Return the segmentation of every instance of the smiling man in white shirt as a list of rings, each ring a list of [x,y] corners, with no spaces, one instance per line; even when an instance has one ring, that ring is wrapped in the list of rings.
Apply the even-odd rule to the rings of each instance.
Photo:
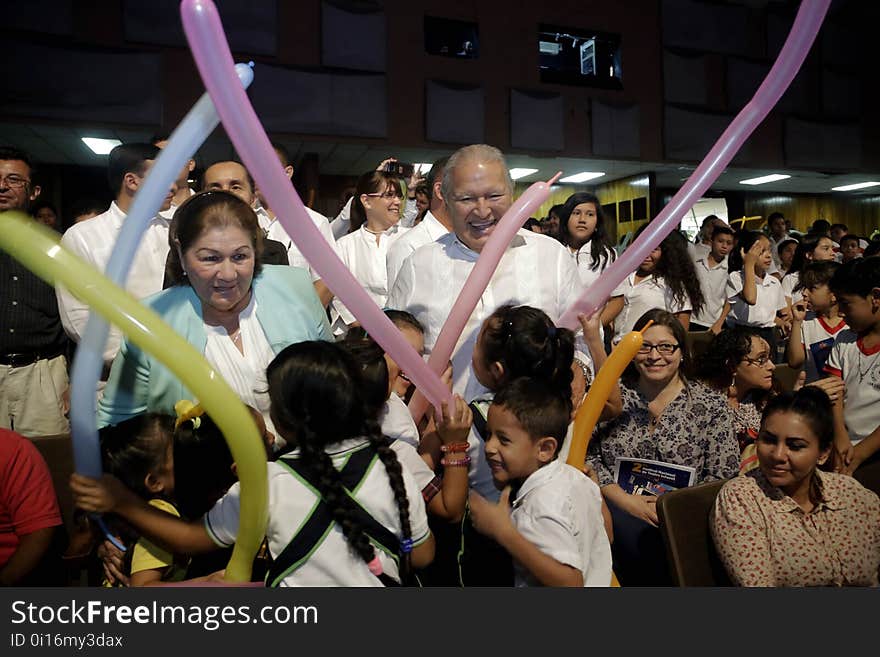
[[[403,263],[387,302],[388,307],[409,311],[424,325],[426,351],[430,352],[479,255],[501,218],[512,204],[513,185],[502,152],[488,145],[471,145],[458,150],[447,163],[441,188],[454,231],[416,250]],[[527,305],[540,308],[555,322],[576,298],[581,287],[575,265],[563,246],[557,240],[521,229],[510,242],[477,306],[466,324],[452,357],[454,390],[470,400],[486,392],[473,375],[470,360],[481,323],[502,304]]]
[[[158,147],[145,143],[130,143],[116,146],[108,155],[108,182],[116,197],[107,211],[85,222],[75,224],[66,231],[61,241],[64,246],[100,271],[105,271],[123,224],[137,192],[141,187],[159,152]],[[130,267],[125,289],[135,297],[141,299],[162,290],[166,260],[168,252],[168,220],[158,214],[150,222]],[[82,338],[90,308],[59,285],[55,287],[62,324],[69,337],[78,343]],[[103,358],[106,362],[113,361],[121,343],[121,333],[112,325]],[[170,207],[174,189],[173,185],[168,191],[160,210],[164,211]]]

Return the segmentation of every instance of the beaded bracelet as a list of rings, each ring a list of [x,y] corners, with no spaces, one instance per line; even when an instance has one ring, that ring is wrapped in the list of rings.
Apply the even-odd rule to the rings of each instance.
[[[448,459],[445,457],[441,458],[441,465],[446,466],[464,466],[469,465],[471,461],[471,457],[469,455],[465,455],[465,456],[459,459]]]
[[[466,452],[470,445],[466,442],[458,442],[460,443],[444,444],[441,445],[441,450],[443,453],[454,452]]]

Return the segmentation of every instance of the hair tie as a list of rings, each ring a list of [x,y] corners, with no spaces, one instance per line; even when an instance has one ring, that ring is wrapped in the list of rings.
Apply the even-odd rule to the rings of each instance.
[[[369,569],[372,574],[377,577],[381,576],[383,573],[383,567],[379,558],[378,553],[376,553],[374,557],[371,561],[367,563]]]
[[[548,337],[551,338],[555,338],[557,334],[557,330],[555,326],[554,325],[550,325],[547,330]]]
[[[411,538],[407,538],[400,541],[400,549],[402,553],[407,554],[412,552],[413,547],[413,543]]]
[[[174,405],[174,409],[177,416],[175,423],[175,431],[185,422],[191,420],[193,425],[193,429],[199,429],[201,422],[200,416],[204,414],[204,410],[201,404],[195,404],[189,400],[180,400]]]

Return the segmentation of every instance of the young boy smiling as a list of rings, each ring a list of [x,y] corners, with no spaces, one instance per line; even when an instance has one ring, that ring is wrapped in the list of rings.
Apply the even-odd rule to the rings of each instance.
[[[517,586],[608,586],[611,581],[611,550],[603,523],[601,507],[602,499],[598,486],[581,472],[556,459],[566,434],[570,416],[570,400],[537,381],[519,378],[497,393],[488,414],[489,439],[484,446],[496,488],[503,491],[497,504],[491,503],[475,492],[471,492],[469,502],[474,526],[506,549],[514,559]]]

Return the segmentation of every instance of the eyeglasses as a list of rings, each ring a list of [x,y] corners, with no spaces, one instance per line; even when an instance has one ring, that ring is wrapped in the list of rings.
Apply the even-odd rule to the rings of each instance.
[[[390,200],[391,199],[398,199],[402,198],[402,192],[395,190],[387,191],[383,193],[367,193],[363,195],[371,197],[377,197]]]
[[[771,362],[771,356],[764,354],[754,359],[748,357],[744,357],[743,361],[752,365],[755,365],[759,367],[762,367],[769,362]]]
[[[661,343],[656,345],[648,343],[643,343],[638,352],[638,353],[643,355],[651,353],[651,351],[656,349],[659,354],[666,356],[671,355],[680,348],[680,345],[676,343]]]
[[[21,189],[30,183],[30,180],[16,175],[10,175],[5,177],[0,177],[0,187],[6,187],[16,189]]]

